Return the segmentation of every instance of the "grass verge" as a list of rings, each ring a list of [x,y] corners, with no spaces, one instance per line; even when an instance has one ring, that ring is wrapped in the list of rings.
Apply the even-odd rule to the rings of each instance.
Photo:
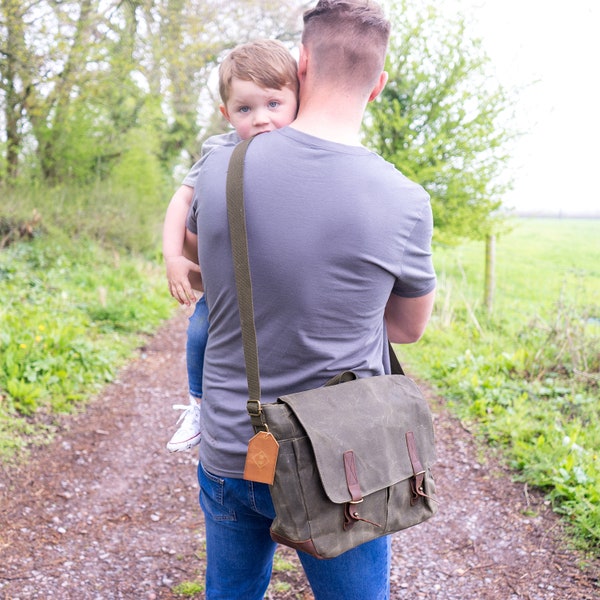
[[[435,255],[439,279],[438,298],[433,319],[421,343],[397,349],[411,371],[435,384],[451,409],[487,442],[500,451],[520,479],[545,491],[555,508],[571,525],[576,545],[600,554],[600,302],[600,247],[600,220],[516,220],[514,230],[499,240],[497,247],[496,293],[492,312],[482,305],[484,252],[483,243],[466,244],[459,248],[440,249]]]
[[[72,411],[109,381],[148,334],[173,313],[174,303],[167,293],[162,267],[141,257],[109,250],[93,242],[80,239],[74,241],[39,237],[30,242],[15,243],[0,252],[0,458],[14,457],[30,443],[50,439],[53,428],[53,415]]]

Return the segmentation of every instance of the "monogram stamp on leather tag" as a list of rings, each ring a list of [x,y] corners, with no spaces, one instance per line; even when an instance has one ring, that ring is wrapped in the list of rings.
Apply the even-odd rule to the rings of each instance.
[[[272,434],[268,432],[258,432],[249,442],[243,477],[246,480],[272,485],[274,480],[279,444]]]

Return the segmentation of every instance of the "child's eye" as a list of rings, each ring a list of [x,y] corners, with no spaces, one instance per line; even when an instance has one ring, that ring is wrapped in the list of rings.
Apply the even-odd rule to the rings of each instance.
[[[246,113],[250,111],[250,108],[247,106],[243,106],[239,108],[239,112],[244,113]]]
[[[273,100],[268,103],[269,108],[273,108],[272,109],[276,108],[280,106],[280,102],[275,100]]]

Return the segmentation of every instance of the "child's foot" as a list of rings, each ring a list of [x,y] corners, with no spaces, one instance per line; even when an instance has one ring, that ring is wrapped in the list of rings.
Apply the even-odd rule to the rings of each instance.
[[[199,444],[201,439],[200,428],[200,406],[194,398],[190,397],[190,405],[172,405],[175,410],[184,410],[176,423],[181,423],[178,429],[167,444],[167,449],[171,452],[187,450]]]

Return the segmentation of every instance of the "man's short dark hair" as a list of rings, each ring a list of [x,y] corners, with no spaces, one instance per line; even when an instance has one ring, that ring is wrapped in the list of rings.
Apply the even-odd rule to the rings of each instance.
[[[391,26],[380,5],[371,0],[319,0],[315,6],[304,13],[304,26],[302,42],[312,53],[315,58],[313,65],[319,77],[326,77],[343,85],[345,79],[355,85],[374,86],[384,66]]]

